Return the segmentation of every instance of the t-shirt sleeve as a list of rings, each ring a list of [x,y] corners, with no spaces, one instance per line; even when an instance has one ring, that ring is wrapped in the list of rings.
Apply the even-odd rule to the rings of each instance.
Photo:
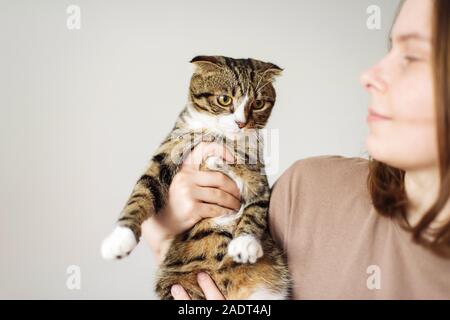
[[[286,241],[289,230],[288,227],[292,209],[292,196],[293,192],[292,187],[294,178],[293,175],[297,174],[298,160],[286,170],[278,179],[271,188],[271,192],[268,221],[270,233],[275,241],[285,250]]]

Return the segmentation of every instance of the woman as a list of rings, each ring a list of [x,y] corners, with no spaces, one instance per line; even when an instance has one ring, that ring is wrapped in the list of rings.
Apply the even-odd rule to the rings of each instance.
[[[362,75],[361,82],[372,98],[368,113],[369,134],[366,141],[371,160],[333,156],[316,157],[297,161],[274,184],[270,205],[269,222],[271,234],[285,250],[294,282],[293,299],[300,299],[391,299],[450,299],[450,179],[450,3],[446,0],[406,0],[402,5],[391,33],[391,50],[383,59]],[[194,165],[186,164],[175,178],[170,190],[168,207],[156,219],[146,222],[144,235],[157,254],[164,238],[188,229],[203,217],[218,216],[226,210],[239,208],[238,192],[233,182],[219,173],[198,172]],[[199,283],[208,299],[223,299],[221,294],[207,275],[199,274]],[[212,145],[202,145],[191,153],[191,161],[211,152]],[[190,299],[182,287],[176,285],[171,289],[175,299]],[[229,157],[226,151],[222,156]]]

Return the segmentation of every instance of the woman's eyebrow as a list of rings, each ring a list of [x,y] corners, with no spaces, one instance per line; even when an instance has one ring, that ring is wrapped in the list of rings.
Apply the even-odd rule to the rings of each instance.
[[[425,42],[430,42],[431,40],[430,38],[426,36],[419,33],[414,33],[416,32],[412,33],[409,33],[392,36],[392,34],[389,38],[389,40],[392,44],[392,41],[399,42],[405,42],[411,40],[415,40]]]

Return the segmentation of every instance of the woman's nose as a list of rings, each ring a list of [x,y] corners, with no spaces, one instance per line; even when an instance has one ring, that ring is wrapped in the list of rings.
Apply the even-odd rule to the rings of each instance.
[[[360,80],[361,85],[368,91],[370,92],[374,90],[382,93],[386,91],[387,87],[386,82],[383,80],[380,67],[376,65],[362,73]]]

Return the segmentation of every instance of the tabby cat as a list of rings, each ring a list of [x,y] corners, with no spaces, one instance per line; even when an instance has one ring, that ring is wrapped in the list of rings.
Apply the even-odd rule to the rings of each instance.
[[[137,182],[113,232],[104,240],[101,251],[105,259],[119,259],[129,254],[140,240],[142,222],[160,211],[166,203],[170,184],[186,156],[199,142],[206,141],[224,144],[236,158],[234,163],[225,162],[216,157],[208,157],[199,169],[220,171],[232,178],[238,186],[242,205],[238,212],[213,218],[204,219],[189,230],[173,238],[160,266],[156,290],[161,299],[172,299],[171,286],[176,283],[182,285],[192,299],[206,299],[197,282],[196,274],[201,271],[207,272],[227,299],[288,299],[291,291],[291,281],[283,253],[270,236],[267,223],[270,190],[261,155],[262,137],[260,130],[266,125],[276,99],[275,89],[272,84],[276,76],[283,70],[274,64],[252,59],[236,59],[220,56],[198,56],[190,60],[196,67],[191,79],[187,105],[181,112],[171,132],[158,148],[147,169]]]

